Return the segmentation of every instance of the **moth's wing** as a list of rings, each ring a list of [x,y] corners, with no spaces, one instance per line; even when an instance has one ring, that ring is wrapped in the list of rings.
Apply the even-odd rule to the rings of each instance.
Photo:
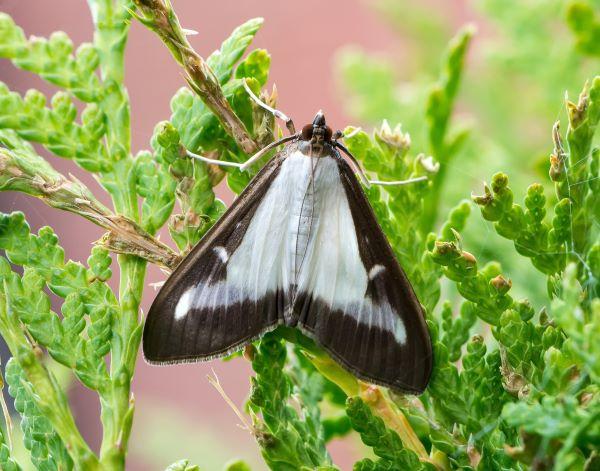
[[[296,308],[300,326],[336,359],[359,378],[407,393],[420,393],[426,388],[432,371],[432,346],[423,311],[380,226],[362,188],[347,163],[337,155],[336,161],[340,179],[329,185],[328,196],[317,230],[315,249],[308,264],[313,273],[305,273],[312,281],[305,283],[301,288]]]
[[[251,266],[247,256],[248,246],[244,249],[246,260],[236,262],[235,270],[227,270],[238,250],[256,212],[260,209],[263,198],[278,174],[288,149],[287,148],[271,159],[237,198],[224,214],[185,258],[166,281],[153,303],[146,318],[143,336],[143,354],[148,362],[157,364],[199,361],[225,355],[254,339],[278,323],[283,304],[282,295],[278,292],[250,292],[228,281],[228,275],[239,281],[252,277],[260,282],[258,271],[265,271],[264,267]],[[255,235],[256,241],[262,237],[260,233]],[[277,260],[272,259],[271,265],[277,264]],[[271,210],[263,207],[262,212]]]

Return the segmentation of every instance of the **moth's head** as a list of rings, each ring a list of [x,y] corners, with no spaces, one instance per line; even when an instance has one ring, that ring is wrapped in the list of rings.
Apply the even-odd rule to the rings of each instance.
[[[307,124],[302,128],[301,139],[305,141],[314,141],[312,142],[321,141],[330,141],[332,137],[332,131],[330,127],[326,125],[325,117],[321,109],[316,115],[314,119],[312,124]]]

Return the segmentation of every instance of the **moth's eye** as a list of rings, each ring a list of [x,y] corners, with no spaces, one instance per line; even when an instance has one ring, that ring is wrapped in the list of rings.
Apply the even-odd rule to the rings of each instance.
[[[332,136],[332,129],[328,126],[326,126],[325,131],[325,141],[327,141],[331,140]]]
[[[302,128],[302,132],[301,135],[303,140],[309,140],[312,138],[313,132],[313,128],[312,124],[307,124]]]

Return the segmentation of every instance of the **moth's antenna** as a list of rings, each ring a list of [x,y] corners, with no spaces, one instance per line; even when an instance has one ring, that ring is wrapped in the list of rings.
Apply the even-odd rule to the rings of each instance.
[[[392,181],[369,180],[369,183],[373,185],[386,186],[398,186],[415,183],[428,180],[428,176],[418,176],[420,177],[411,178],[406,180]]]
[[[369,180],[361,166],[358,161],[350,152],[344,145],[337,141],[334,141],[334,145],[344,152],[351,160],[355,167],[360,178],[365,185],[365,186],[370,187],[370,185],[391,186],[398,186],[428,180],[428,176],[421,176],[405,180],[393,181]]]
[[[286,126],[291,135],[297,134],[294,125],[293,120],[286,115],[282,112],[278,110],[271,107],[259,99],[252,91],[248,85],[245,79],[242,81],[245,89],[252,99],[260,106],[272,114],[277,118],[285,121]]]

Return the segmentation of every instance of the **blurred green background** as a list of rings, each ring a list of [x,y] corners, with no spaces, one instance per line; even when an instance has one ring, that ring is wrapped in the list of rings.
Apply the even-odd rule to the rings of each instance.
[[[462,3],[461,8],[449,8],[448,2],[412,2],[400,0],[375,0],[369,4],[396,32],[402,47],[398,56],[374,55],[359,47],[349,46],[340,50],[336,57],[335,70],[344,91],[343,98],[351,116],[368,127],[380,124],[384,118],[392,124],[401,123],[403,130],[409,133],[415,150],[428,153],[426,117],[428,95],[437,85],[442,57],[450,39],[466,18],[468,22],[462,27],[475,33],[464,70],[450,131],[461,145],[449,161],[437,156],[448,168],[442,202],[446,210],[472,193],[481,195],[484,183],[498,170],[507,173],[516,192],[515,199],[520,201],[529,183],[538,182],[547,186],[547,195],[553,195],[547,176],[548,159],[552,149],[551,129],[556,120],[566,123],[565,96],[576,102],[582,84],[600,70],[600,2],[552,0],[473,0]],[[484,263],[502,254],[503,267],[513,280],[517,297],[526,295],[536,305],[542,304],[546,288],[544,277],[531,266],[529,262],[512,251],[512,243],[494,235],[490,223],[474,216],[464,234],[464,247]],[[580,31],[590,22],[595,22],[595,36]],[[550,197],[549,208],[556,202]],[[514,253],[512,260],[506,253]]]

